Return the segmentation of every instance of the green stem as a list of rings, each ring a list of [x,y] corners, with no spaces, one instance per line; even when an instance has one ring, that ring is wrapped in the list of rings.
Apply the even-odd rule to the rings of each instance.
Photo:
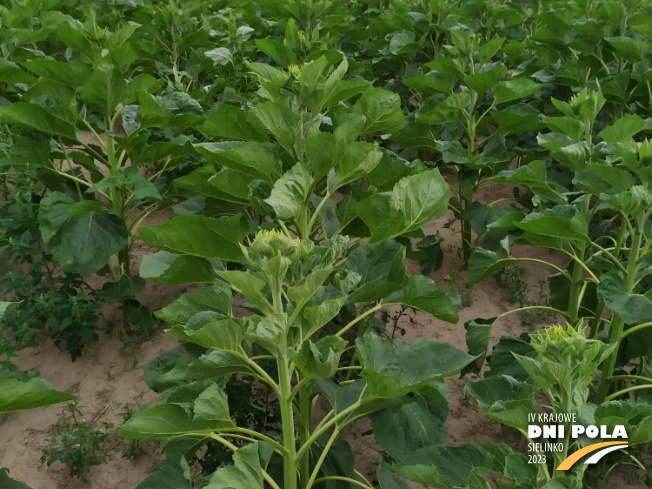
[[[630,392],[643,389],[652,389],[652,384],[648,384],[646,385],[639,385],[630,387],[616,392],[610,395],[605,398],[605,401],[609,401],[629,392]]]
[[[336,415],[329,419],[329,421],[322,424],[314,429],[309,439],[300,448],[297,453],[297,457],[301,457],[306,454],[312,444],[313,443],[339,421],[347,416],[354,411],[360,408],[361,403],[360,402],[363,396],[366,392],[366,386],[361,392],[358,400],[353,404]]]
[[[320,456],[304,489],[311,489],[315,483],[316,478],[323,463],[339,433],[339,428],[335,427],[328,441],[324,447]],[[307,453],[306,456],[307,459]]]
[[[299,404],[300,402],[299,413],[300,445],[304,445],[309,439],[311,434],[312,414],[312,408],[310,396],[311,392],[308,386],[304,386],[299,392]],[[299,460],[299,471],[301,483],[304,484],[306,480],[310,477],[310,457],[308,452]]]
[[[581,304],[581,300],[580,287],[582,287],[583,269],[580,264],[584,264],[584,257],[587,243],[581,242],[578,245],[578,252],[573,264],[573,269],[570,283],[568,313],[571,325],[575,325],[578,321],[579,317],[579,311]],[[582,211],[586,212],[590,202],[588,198],[582,203]]]
[[[628,329],[621,334],[621,340],[634,333],[643,329],[650,327],[652,327],[652,322],[647,322],[649,323],[644,323]]]
[[[552,311],[559,314],[563,316],[568,320],[569,319],[568,314],[558,309],[548,306],[543,306],[535,305],[533,306],[527,306],[514,309],[501,314],[497,316],[494,322],[494,325],[501,319],[511,314],[523,311],[536,309],[547,310]]]
[[[107,146],[96,131],[93,129],[92,125],[85,120],[86,119],[81,119],[82,121],[87,127],[93,135],[98,143],[99,146],[106,152],[107,152]],[[81,143],[82,145],[88,149],[89,149],[88,145],[82,142]],[[103,162],[109,163],[103,158],[101,159],[105,161]],[[96,153],[94,150],[92,152]]]
[[[392,305],[393,304],[385,304],[381,301],[380,303],[364,312],[346,325],[346,326],[336,333],[336,336],[341,336],[352,327],[359,322],[368,316],[381,309],[384,307]]]
[[[593,246],[597,247],[600,251],[599,253],[595,253],[594,256],[596,256],[600,254],[604,254],[608,256],[611,260],[614,265],[615,265],[624,273],[626,272],[626,268],[620,262],[609,250],[604,248],[597,244],[598,243],[593,242],[592,245]]]
[[[598,327],[600,323],[602,312],[604,308],[604,299],[599,299],[597,307],[593,317],[590,322],[590,339],[594,339],[598,332]]]
[[[257,438],[268,443],[276,448],[281,454],[285,454],[285,450],[283,446],[273,439],[261,433],[252,430],[236,427],[235,430],[240,433],[247,435],[253,438]]]
[[[617,375],[611,377],[611,380],[640,380],[652,384],[652,378],[650,378],[638,375]]]
[[[531,258],[521,257],[512,257],[513,260],[517,261],[538,263],[552,268],[558,272],[563,276],[569,279],[571,278],[570,274],[565,270],[549,262],[543,260]]]
[[[153,203],[141,211],[132,222],[129,226],[129,230],[130,234],[135,235],[141,223],[145,218],[151,214],[150,209],[157,206],[159,203]]]
[[[320,202],[316,208],[307,226],[308,230],[312,230],[313,227],[318,217],[319,213],[323,207],[328,201],[330,198],[332,194],[327,191],[324,197]]]
[[[351,478],[339,476],[328,476],[326,477],[322,477],[314,481],[315,486],[316,485],[322,482],[331,481],[339,481],[346,482],[350,484],[353,484],[366,489],[373,489],[373,486],[366,484]]]
[[[472,237],[472,230],[471,226],[466,217],[468,214],[469,203],[465,200],[463,204],[463,213],[461,221],[462,254],[463,258],[462,269],[465,270],[468,268],[468,264],[471,254],[473,250]]]
[[[611,324],[610,331],[610,343],[617,345],[616,350],[606,359],[598,387],[596,401],[599,405],[607,398],[607,394],[615,366],[619,348],[623,337],[624,321],[620,314],[614,313],[614,318]],[[642,238],[642,234],[637,226],[634,230],[632,238],[632,247],[629,253],[627,272],[625,276],[625,292],[631,295],[638,270],[638,256],[641,245]],[[622,394],[622,391],[617,392]]]
[[[283,344],[276,352],[279,381],[279,395],[278,400],[280,405],[283,439],[283,444],[285,451],[285,455],[283,459],[284,489],[298,489],[297,482],[297,461],[296,440],[292,396],[291,375],[288,368],[288,363],[286,357],[286,349]]]

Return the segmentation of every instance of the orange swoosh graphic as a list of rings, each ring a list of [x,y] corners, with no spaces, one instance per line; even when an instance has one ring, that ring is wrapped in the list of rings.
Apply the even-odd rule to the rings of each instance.
[[[614,445],[626,445],[628,442],[618,441],[611,442],[604,442],[590,445],[579,450],[575,452],[564,460],[555,470],[568,470],[580,459],[586,455],[599,449],[602,448]]]

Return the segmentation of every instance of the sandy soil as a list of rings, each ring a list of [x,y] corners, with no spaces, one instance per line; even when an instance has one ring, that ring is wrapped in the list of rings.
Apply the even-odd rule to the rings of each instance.
[[[21,369],[35,368],[61,389],[78,394],[80,407],[86,418],[98,424],[109,422],[118,427],[121,421],[119,414],[125,404],[144,405],[152,403],[157,397],[143,382],[143,363],[178,344],[176,338],[162,332],[153,339],[137,347],[137,354],[118,338],[118,329],[111,332],[101,332],[99,345],[87,349],[76,362],[71,363],[67,351],[57,349],[46,337],[39,346],[21,351],[16,362]],[[161,458],[156,443],[146,444],[146,453],[134,463],[120,456],[127,443],[119,438],[110,446],[108,458],[103,464],[93,467],[88,476],[89,484],[83,485],[69,475],[66,467],[57,462],[49,467],[39,463],[41,451],[61,410],[60,405],[22,413],[17,413],[0,420],[0,466],[8,467],[12,476],[36,489],[132,489],[152,471]],[[465,350],[463,323],[470,319],[495,316],[514,307],[506,298],[504,290],[491,278],[472,288],[472,304],[460,310],[460,321],[454,325],[436,319],[422,313],[415,313],[413,325],[404,317],[405,339],[428,337],[451,343]],[[451,393],[450,415],[447,422],[448,440],[452,445],[468,441],[484,442],[503,441],[521,449],[524,442],[516,437],[503,437],[499,424],[489,419],[465,396],[461,379],[449,379],[447,383]],[[371,474],[382,457],[371,436],[363,435],[369,428],[369,421],[362,420],[344,433],[356,456],[356,465],[363,474]],[[442,268],[431,276],[444,287],[455,288],[466,281],[466,274],[462,271],[458,281],[450,280],[450,271],[458,269],[458,244],[454,238],[444,244],[445,259]],[[177,290],[149,283],[141,297],[144,303],[155,310],[171,302]],[[526,331],[516,315],[509,315],[495,326],[491,337],[493,345],[503,335],[518,335]],[[645,488],[638,474],[622,471],[604,486],[626,489]],[[542,266],[529,267],[528,279],[532,286],[537,279],[547,276],[550,272]],[[535,256],[563,266],[564,258],[548,251],[536,250]],[[443,226],[451,217],[447,215],[429,225],[426,232],[433,234],[438,230],[449,233]],[[137,270],[139,257],[150,252],[146,246],[138,242],[134,246],[135,261],[133,270]],[[533,256],[531,248],[515,247],[512,254]],[[120,315],[110,309],[105,312],[110,324],[116,324]],[[407,262],[412,273],[420,273],[418,263]],[[100,318],[100,329],[106,329],[106,318]]]

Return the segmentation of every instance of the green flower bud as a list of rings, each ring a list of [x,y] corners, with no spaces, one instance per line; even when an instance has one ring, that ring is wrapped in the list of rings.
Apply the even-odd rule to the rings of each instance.
[[[640,162],[647,166],[652,165],[652,141],[646,138],[646,140],[637,144],[637,148]]]
[[[276,257],[291,257],[295,255],[300,244],[299,240],[287,236],[281,232],[276,230],[261,230],[255,235],[254,239],[248,247],[242,247],[244,255],[251,264],[260,269],[264,270],[270,260]]]

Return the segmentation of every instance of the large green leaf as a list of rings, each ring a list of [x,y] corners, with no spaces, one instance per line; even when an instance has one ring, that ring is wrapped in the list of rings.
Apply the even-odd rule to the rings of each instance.
[[[232,293],[229,287],[223,283],[219,282],[212,285],[208,285],[197,292],[193,294],[185,294],[180,297],[162,309],[156,312],[156,316],[162,320],[174,324],[183,324],[187,322],[196,314],[202,311],[215,311],[227,315],[232,314]]]
[[[366,243],[356,247],[350,252],[346,262],[347,269],[357,274],[361,277],[358,290],[351,294],[348,299],[350,303],[371,301],[380,299],[400,289],[407,279],[405,267],[403,262],[405,258],[405,248],[393,241],[387,240],[372,244]]]
[[[445,422],[448,415],[448,403],[444,397],[440,395],[433,396],[416,393],[412,401],[401,406],[390,407],[372,414],[371,417],[374,435],[377,442],[392,458],[399,459],[408,458],[410,452],[424,447],[441,444],[446,442]]]
[[[419,110],[416,115],[417,122],[421,124],[443,124],[447,122],[461,122],[465,110],[469,100],[469,91],[454,92],[442,101],[439,94],[425,101]]]
[[[352,108],[353,112],[361,116],[364,116],[366,120],[362,132],[366,134],[391,134],[397,130],[400,125],[404,122],[404,116],[400,104],[400,99],[399,95],[380,88],[373,88],[363,94],[358,101]]]
[[[198,325],[192,320],[187,323],[186,326],[172,326],[170,332],[184,340],[192,342],[205,348],[217,350],[235,354],[240,354],[242,350],[241,345],[245,335],[243,319],[231,317],[226,318],[210,321],[205,324]]]
[[[545,197],[555,203],[563,203],[567,200],[560,192],[563,190],[557,186],[548,179],[545,161],[535,160],[515,170],[502,171],[495,176],[492,180],[497,182],[528,186],[535,194]]]
[[[465,76],[464,81],[466,85],[477,93],[481,95],[485,93],[500,81],[505,80],[508,72],[507,68],[502,64],[483,72]]]
[[[354,454],[348,442],[343,439],[336,439],[328,448],[326,453],[319,473],[319,477],[347,477],[351,479],[355,479]],[[310,447],[310,462],[312,467],[319,460],[327,446],[329,439],[329,435],[323,435]],[[352,487],[352,485],[337,479],[328,479],[315,486],[321,489],[342,489]]]
[[[304,336],[306,337],[310,336],[320,329],[339,314],[347,298],[345,294],[332,287],[321,287],[315,295],[311,299],[307,306],[303,308],[303,319],[308,323],[303,325],[304,329]],[[308,331],[304,328],[309,327]]]
[[[327,336],[314,343],[309,340],[305,340],[297,351],[290,349],[288,351],[291,359],[297,367],[303,378],[331,378],[336,372],[342,354],[348,345],[349,342],[337,336]]]
[[[30,487],[8,476],[8,470],[4,468],[0,468],[0,486],[4,489],[31,489]]]
[[[319,290],[326,280],[333,273],[333,267],[327,265],[327,267],[315,270],[311,272],[294,285],[287,289],[287,296],[299,306],[308,303]]]
[[[316,391],[324,395],[333,408],[335,414],[341,413],[345,410],[349,410],[348,413],[338,420],[337,425],[342,427],[356,419],[366,415],[391,406],[399,406],[410,400],[407,396],[399,398],[391,397],[385,398],[371,395],[364,380],[358,380],[353,383],[342,386],[329,379],[313,379],[313,385]],[[352,410],[349,409],[359,402],[360,406]]]
[[[372,232],[370,242],[376,242],[402,235],[418,229],[422,226],[443,215],[447,211],[450,188],[437,168],[403,178],[394,186],[391,195],[375,194],[355,205],[355,210]]]
[[[27,410],[62,402],[74,400],[75,396],[67,393],[58,391],[54,386],[45,380],[40,378],[34,378],[26,380],[17,377],[20,376],[7,373],[2,373],[0,380],[0,413],[4,413]]]
[[[24,102],[17,102],[10,105],[0,106],[0,122],[8,124],[20,124],[43,132],[49,134],[60,136],[71,139],[76,139],[76,131],[74,126],[52,115],[42,107],[35,104]]]
[[[514,357],[514,353],[524,356],[536,357],[538,354],[529,343],[530,338],[528,333],[524,333],[518,338],[507,336],[501,337],[497,345],[493,348],[490,359],[490,370],[484,375],[487,377],[494,377],[503,375],[515,378],[520,381],[526,381],[530,377]]]
[[[251,177],[262,179],[269,183],[273,183],[281,168],[279,157],[274,150],[274,146],[268,143],[245,141],[247,142],[236,141],[232,142],[210,143],[200,143],[192,145],[198,153],[212,161],[233,169]]]
[[[479,487],[470,485],[470,481],[477,477],[484,481],[488,480],[490,471],[492,467],[492,460],[488,453],[479,446],[472,442],[457,446],[439,445],[420,449],[413,452],[404,460],[394,465],[390,468],[398,474],[410,480],[433,487],[445,489],[465,489],[469,487]]]
[[[539,468],[538,464],[529,464],[527,455],[520,453],[516,453],[508,446],[502,443],[486,443],[481,446],[485,450],[491,455],[493,459],[492,463],[494,472],[501,474],[510,479],[513,485],[506,486],[521,489],[535,488],[539,486],[538,482]]]
[[[185,343],[163,353],[144,364],[144,381],[154,392],[159,392],[171,386],[167,385],[163,386],[159,380],[161,376],[173,369],[177,365],[187,365],[205,353],[205,349],[191,343]]]
[[[147,143],[148,134],[144,132],[139,132],[138,134],[125,137],[115,137],[120,145],[127,153],[133,165],[141,165],[156,162],[169,157],[172,162],[193,153],[189,137],[184,135],[180,135],[172,139],[155,142],[151,144]]]
[[[296,57],[292,50],[277,41],[270,39],[256,39],[255,42],[257,48],[282,66],[287,67],[297,62]]]
[[[477,318],[466,321],[464,325],[467,330],[465,340],[469,353],[477,358],[475,362],[467,367],[462,373],[470,372],[479,373],[484,363],[486,357],[491,331],[497,318],[492,316],[491,318]]]
[[[203,54],[212,60],[214,65],[226,65],[233,62],[233,55],[229,49],[224,47],[220,47],[207,51]]]
[[[458,319],[459,298],[455,297],[440,287],[431,278],[421,275],[409,276],[407,281],[403,286],[402,290],[392,295],[385,300],[389,303],[395,303],[425,311],[433,316],[451,323],[457,323]]]
[[[0,59],[0,82],[10,84],[23,83],[30,84],[35,82],[36,78],[23,70],[16,64],[4,58]]]
[[[65,194],[58,192],[51,192],[40,202],[39,221],[43,237],[57,261],[67,270],[87,276],[103,267],[111,257],[124,249],[127,245],[128,232],[125,223],[116,216],[104,210],[98,201],[83,201],[75,202]]]
[[[634,114],[630,114],[616,120],[613,125],[607,127],[600,132],[600,137],[609,144],[626,141],[630,139],[641,131],[646,128],[647,124],[645,120]]]
[[[391,191],[398,181],[407,176],[417,174],[427,170],[427,166],[419,160],[410,162],[402,158],[392,151],[382,150],[382,160],[365,177],[379,192]]]
[[[176,385],[182,385],[186,383],[219,378],[233,374],[242,373],[248,375],[252,374],[251,370],[245,360],[227,352],[212,350],[198,357],[188,355],[181,351],[179,356],[162,369],[158,369],[156,365],[151,365],[148,385],[158,392]],[[191,343],[185,343],[188,347],[200,348]]]
[[[275,183],[269,198],[264,201],[273,208],[277,218],[286,220],[295,217],[302,207],[307,202],[312,186],[312,176],[306,165],[300,162],[295,164],[292,168],[281,176]]]
[[[393,472],[391,470],[387,464],[383,463],[378,466],[376,474],[380,489],[410,489],[410,486],[399,476]]]
[[[442,343],[429,339],[421,339],[411,342],[395,339],[383,339],[371,332],[356,340],[356,347],[363,369],[361,374],[368,384],[369,391],[372,396],[383,398],[399,397],[419,389],[432,381],[441,379],[459,372],[475,358],[447,343]],[[420,361],[414,362],[415,357]]]
[[[272,134],[279,144],[292,155],[293,147],[300,130],[300,116],[285,106],[274,102],[264,102],[257,105],[250,110],[247,120],[251,125],[257,128],[262,132]]]
[[[365,117],[349,114],[339,122],[337,127],[333,133],[322,132],[306,140],[305,145],[306,156],[309,162],[315,178],[320,178],[337,166],[337,178],[342,181],[355,171],[358,166],[364,167],[369,166],[356,161],[344,163],[341,162],[348,150],[360,133],[365,123]],[[360,143],[360,149],[355,153],[364,156],[370,152],[370,144]],[[361,149],[367,149],[364,153]],[[357,175],[354,179],[361,176]]]
[[[258,78],[262,82],[269,82],[278,87],[284,86],[288,78],[288,74],[268,64],[255,62],[253,63],[248,63],[247,66]]]
[[[652,405],[643,401],[638,401],[628,400],[626,401],[611,401],[600,404],[595,411],[594,415],[595,423],[599,425],[606,425],[608,433],[612,431],[615,425],[624,425],[628,438],[629,445],[646,444],[652,443]]]
[[[34,59],[22,63],[26,68],[41,77],[71,87],[79,87],[84,85],[93,72],[92,68],[88,65],[80,63],[69,63],[48,59]]]
[[[268,139],[252,127],[247,121],[246,113],[239,108],[231,105],[227,105],[220,109],[205,120],[198,128],[203,133],[215,138],[222,138],[246,141],[265,141]]]
[[[81,23],[76,23],[80,28],[75,27],[67,22],[61,22],[57,28],[57,37],[73,50],[78,51],[88,57],[90,61],[95,61],[99,56],[101,52],[101,48],[99,44],[95,43],[91,43],[81,28]]]
[[[492,112],[492,117],[494,121],[498,123],[500,132],[505,134],[518,133],[539,130],[545,128],[544,116],[532,106],[527,104],[520,104],[518,105],[510,106],[502,110]]]
[[[216,278],[213,267],[210,261],[206,259],[189,255],[179,255],[165,251],[160,251],[153,254],[143,256],[139,272],[140,276],[151,281],[168,285],[180,285],[194,283],[207,283],[214,282]]]
[[[487,378],[474,382],[467,382],[466,391],[478,404],[481,409],[489,416],[502,424],[526,431],[528,423],[528,414],[536,412],[534,397],[539,389],[530,383],[520,382],[509,376],[502,375]]]
[[[97,109],[105,116],[111,116],[117,105],[125,99],[127,92],[127,85],[123,74],[115,64],[107,60],[99,62],[94,68],[93,72],[86,82],[80,96],[88,105]]]
[[[227,413],[222,418],[204,419],[194,419],[180,404],[162,403],[150,407],[138,413],[120,428],[121,433],[128,439],[166,439],[191,433],[203,434],[207,435],[213,432],[231,429],[234,425]]]
[[[263,312],[270,312],[271,307],[263,291],[266,286],[266,282],[254,275],[240,270],[234,270],[230,271],[222,271],[218,272],[219,276],[228,282],[233,290],[244,295],[250,301]]]
[[[531,80],[524,78],[516,78],[516,79],[498,82],[493,86],[492,90],[495,100],[495,104],[497,105],[511,101],[516,100],[536,94],[540,90],[541,86]]]
[[[240,245],[246,234],[247,224],[242,215],[214,219],[198,215],[180,215],[174,217],[164,224],[141,228],[139,232],[142,239],[149,244],[163,250],[173,253],[192,255],[205,258],[229,261],[238,261],[242,256]]]
[[[451,75],[434,71],[423,75],[419,75],[409,78],[404,81],[405,85],[416,90],[431,90],[449,94],[456,79]]]
[[[192,485],[191,479],[190,468],[185,458],[180,454],[173,454],[158,464],[154,473],[149,476],[138,485],[135,489],[191,489]]]
[[[589,214],[578,211],[574,206],[568,205],[559,205],[540,212],[533,212],[527,215],[523,220],[515,225],[524,230],[532,235],[538,235],[566,240],[590,242],[588,234]]]
[[[233,455],[233,459],[234,465],[222,467],[214,472],[204,489],[264,489],[264,484],[263,473],[260,463],[258,442],[255,442],[238,449]]]
[[[597,295],[604,301],[605,305],[620,315],[627,324],[634,324],[648,322],[652,321],[652,301],[644,295],[640,294],[631,294],[626,291],[624,280],[617,272],[607,272],[601,276],[600,284],[597,287]]]
[[[381,160],[383,155],[378,146],[370,143],[358,142],[352,144],[344,155],[336,161],[334,171],[329,174],[328,183],[330,193],[346,184],[347,184],[365,176],[373,170],[378,165]]]
[[[510,257],[504,258],[500,258],[496,252],[482,249],[478,249],[472,253],[469,259],[468,270],[469,270],[468,285],[471,286],[500,271],[518,260]]]

